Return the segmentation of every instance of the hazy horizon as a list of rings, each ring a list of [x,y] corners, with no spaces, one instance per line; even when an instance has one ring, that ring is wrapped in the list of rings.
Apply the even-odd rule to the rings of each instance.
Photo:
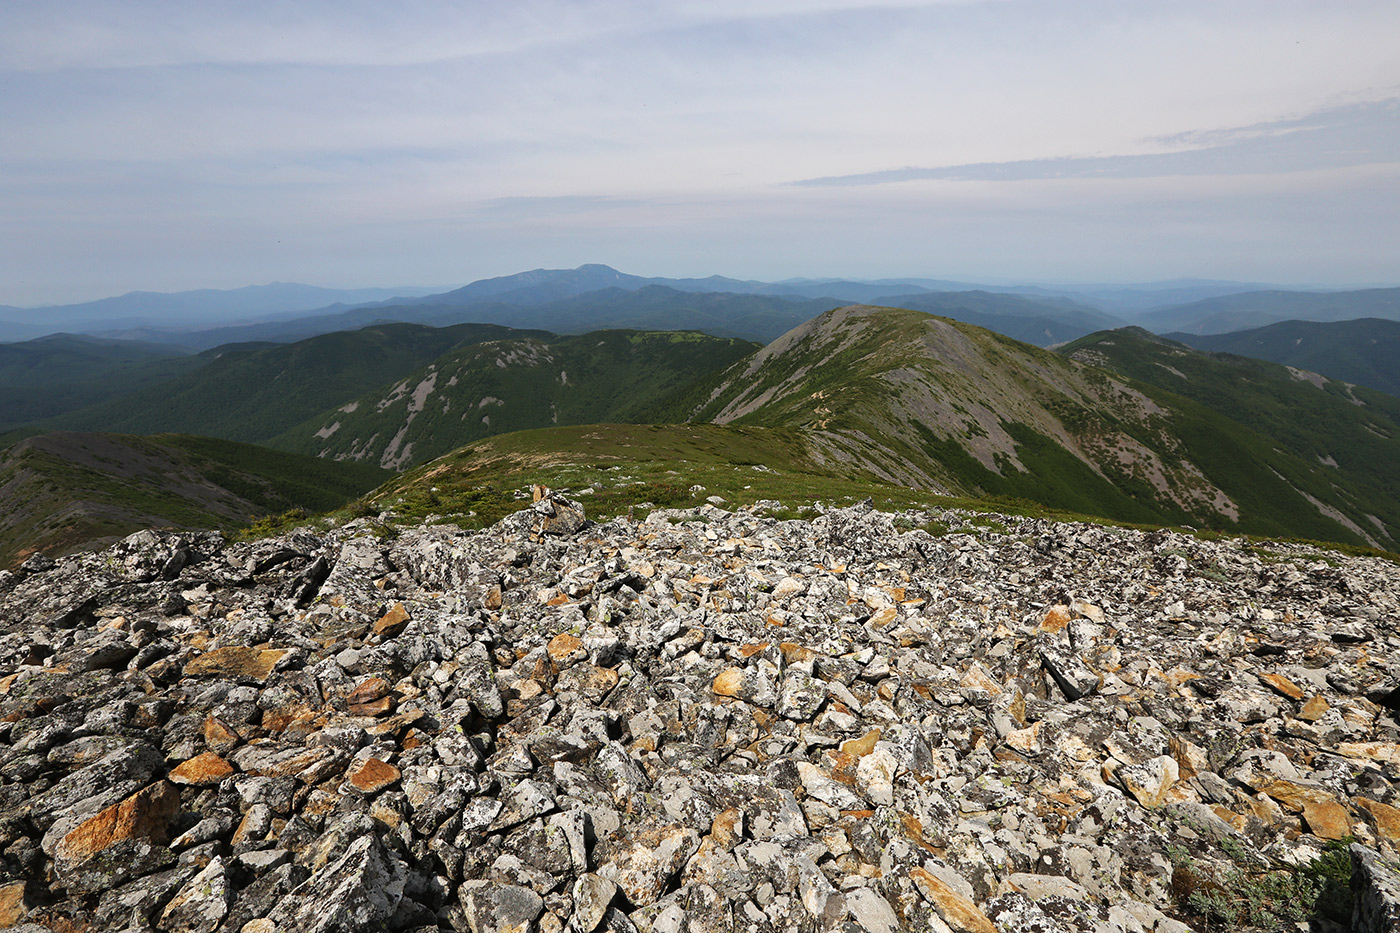
[[[756,279],[925,277],[1000,284],[1137,283],[1197,278],[1311,287],[1363,287],[1400,282],[1400,60],[1393,55],[1400,5],[1372,0],[1339,5],[1243,0],[1239,3],[980,0],[625,2],[602,5],[536,0],[515,4],[221,3],[81,0],[66,5],[12,4],[0,8],[0,120],[0,304],[30,308],[126,295],[291,281],[347,289],[479,279],[599,261],[635,275]]]
[[[1046,279],[991,278],[974,282],[961,275],[920,274],[861,278],[849,276],[789,276],[783,278],[756,276],[749,280],[772,284],[837,282],[942,281],[1000,288],[1091,289],[1125,289],[1218,284],[1224,286],[1254,286],[1301,291],[1341,291],[1400,287],[1400,281],[1335,283],[1315,282],[1254,282],[1237,279],[1210,279],[1189,276],[1139,281],[1057,281]],[[377,291],[412,297],[446,293],[481,280],[475,279],[454,284],[385,286],[373,284],[348,286],[336,284],[279,281],[252,283],[216,289],[200,288],[163,291],[155,289],[137,288],[118,294],[101,294],[66,302],[37,305],[19,305],[0,300],[0,306],[25,311],[38,311],[97,303],[105,300],[140,295],[176,295],[205,291],[225,293],[289,286],[307,287],[332,291]],[[625,274],[648,278],[656,278],[645,270],[618,268],[607,263],[586,263],[608,265]],[[721,271],[666,278],[704,278],[715,275],[727,278],[738,278]],[[532,269],[523,268],[482,278],[508,277],[521,272],[540,271],[539,267]],[[302,310],[315,311],[316,306]]]

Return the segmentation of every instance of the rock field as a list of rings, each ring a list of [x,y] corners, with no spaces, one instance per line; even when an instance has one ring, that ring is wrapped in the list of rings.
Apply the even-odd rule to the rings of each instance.
[[[22,930],[303,931],[897,931],[1168,933],[1189,929],[1306,929],[1309,914],[1316,929],[1400,929],[1400,566],[1296,544],[1255,543],[961,512],[882,514],[865,504],[788,522],[715,506],[654,512],[644,521],[587,522],[578,503],[547,493],[532,506],[480,533],[441,524],[393,531],[365,518],[331,531],[227,545],[218,535],[139,532],[107,550],[0,572],[0,922]]]

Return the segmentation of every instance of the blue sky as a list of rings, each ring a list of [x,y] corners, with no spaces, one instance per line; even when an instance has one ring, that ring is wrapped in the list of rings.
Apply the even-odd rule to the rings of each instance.
[[[1084,2],[1072,0],[865,3],[813,0],[582,3],[578,2],[70,2],[50,4],[0,0],[0,304],[64,303],[141,289],[164,291],[294,280],[329,286],[452,284],[533,268],[603,262],[642,275],[934,277],[1005,281],[1134,281],[1189,276],[1316,284],[1400,283],[1400,3],[1386,2]]]

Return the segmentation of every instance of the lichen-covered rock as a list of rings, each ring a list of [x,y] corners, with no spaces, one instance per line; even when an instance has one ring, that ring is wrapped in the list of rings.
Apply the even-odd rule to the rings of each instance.
[[[649,931],[991,929],[1173,933],[1212,922],[1189,892],[1281,883],[1279,864],[1335,863],[1337,840],[1353,837],[1358,920],[1383,929],[1400,842],[1400,634],[1400,567],[1281,542],[1240,542],[1000,516],[996,529],[960,510],[887,516],[863,505],[789,522],[720,507],[653,511],[645,521],[587,522],[578,503],[542,490],[533,505],[480,533],[441,525],[383,530],[366,522],[234,545],[212,536],[140,532],[107,551],[33,565],[0,581],[0,873],[0,919],[61,929]]]

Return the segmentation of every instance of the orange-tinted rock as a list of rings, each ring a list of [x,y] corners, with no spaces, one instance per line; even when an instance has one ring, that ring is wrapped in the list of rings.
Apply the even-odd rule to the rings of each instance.
[[[1305,694],[1302,688],[1280,674],[1270,672],[1258,674],[1259,679],[1281,695],[1294,700],[1301,700]]]
[[[571,689],[595,700],[600,700],[619,683],[620,676],[616,670],[599,667],[586,662],[573,667],[560,677],[555,689],[563,690]]]
[[[974,663],[960,680],[961,686],[977,690],[994,696],[1002,693],[1002,687],[979,665]]]
[[[742,839],[743,817],[743,811],[736,808],[729,808],[718,814],[712,822],[710,836],[717,844],[726,850],[730,849]]]
[[[346,700],[348,710],[352,715],[371,717],[384,715],[392,711],[395,705],[394,698],[390,695],[391,685],[381,677],[371,677],[361,682],[351,691]]]
[[[1353,801],[1356,805],[1367,812],[1372,818],[1376,827],[1376,832],[1379,837],[1395,841],[1400,841],[1400,809],[1365,797],[1356,797]]]
[[[216,753],[227,752],[238,746],[241,741],[239,734],[211,714],[204,721],[202,732],[207,748]]]
[[[184,762],[170,771],[169,780],[176,784],[197,785],[195,786],[217,784],[224,778],[234,773],[234,768],[220,756],[212,752],[206,752]]]
[[[400,780],[401,772],[397,767],[375,758],[369,758],[349,775],[349,783],[362,793],[371,794],[390,786]]]
[[[547,651],[550,656],[558,665],[567,661],[577,652],[581,652],[582,646],[582,641],[578,636],[568,633],[560,633],[552,638],[547,645]]]
[[[1333,799],[1316,803],[1310,803],[1304,806],[1303,819],[1310,832],[1322,839],[1339,840],[1353,835],[1352,822],[1347,810]]]
[[[169,822],[179,813],[179,790],[169,782],[162,780],[105,809],[77,826],[61,839],[55,850],[55,858],[72,863],[81,862],[114,844],[128,839],[144,839],[156,844],[164,844],[168,839]]]
[[[816,652],[809,648],[792,642],[782,642],[779,647],[785,661],[789,664],[803,663],[813,659],[817,656]]]
[[[1302,706],[1299,713],[1299,718],[1306,721],[1314,722],[1320,719],[1331,707],[1327,700],[1322,695],[1313,695]]]
[[[412,619],[401,601],[389,609],[374,623],[373,630],[375,634],[387,637],[395,637],[402,633]]]
[[[1344,742],[1338,744],[1335,749],[1337,753],[1349,758],[1400,767],[1400,744],[1381,742]]]
[[[909,875],[921,893],[950,928],[961,933],[997,933],[997,928],[973,901],[960,894],[940,879],[922,868],[910,869]]]
[[[389,694],[392,686],[382,677],[369,677],[357,684],[347,696],[347,703],[351,704],[367,702],[379,699]]]
[[[875,629],[882,629],[895,621],[898,617],[898,609],[893,607],[887,607],[878,610],[871,615],[869,619],[869,625]]]
[[[1039,749],[1039,733],[1042,723],[1038,721],[1026,728],[1012,731],[1005,736],[1005,743],[1012,748],[1024,753],[1030,753]]]
[[[875,728],[860,737],[844,741],[840,746],[841,753],[856,758],[869,754],[882,736],[881,728]]]
[[[236,646],[216,649],[192,659],[184,667],[184,676],[214,676],[265,681],[275,666],[288,652],[284,649],[260,649]]]
[[[293,703],[263,711],[260,725],[266,732],[275,734],[284,731],[293,723],[299,720],[308,720],[314,718],[314,712],[308,705],[299,703]]]
[[[721,696],[738,697],[742,691],[744,679],[744,671],[739,668],[728,668],[715,677],[712,683],[712,692]]]
[[[27,915],[29,907],[26,896],[26,882],[20,880],[6,883],[0,886],[0,927],[7,928],[18,925]]]
[[[1064,628],[1071,619],[1070,607],[1060,604],[1049,606],[1038,627],[1040,631],[1049,632],[1055,632]]]

